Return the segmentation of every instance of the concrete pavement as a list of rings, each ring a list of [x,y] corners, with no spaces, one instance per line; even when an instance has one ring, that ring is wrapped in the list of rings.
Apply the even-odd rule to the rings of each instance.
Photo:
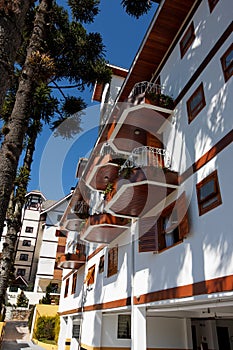
[[[33,344],[30,340],[30,336],[29,331],[27,326],[27,322],[23,321],[7,321],[6,324],[5,329],[2,346],[1,345],[1,350],[18,350],[26,348],[29,350],[31,349],[36,350],[44,350],[43,348],[37,345]]]

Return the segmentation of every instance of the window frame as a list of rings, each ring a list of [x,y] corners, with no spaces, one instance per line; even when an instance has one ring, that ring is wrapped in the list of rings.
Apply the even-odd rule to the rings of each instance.
[[[217,169],[210,174],[198,183],[196,184],[197,202],[198,202],[199,216],[201,216],[206,213],[213,209],[222,204],[222,201],[220,189],[218,178]],[[214,181],[214,189],[213,193],[211,193],[204,198],[201,198],[201,190],[204,186],[210,182],[210,181]],[[207,206],[205,206],[207,202],[215,198],[216,198],[216,200],[208,205],[207,203]]]
[[[233,43],[232,43],[225,52],[222,56],[220,60],[221,60],[221,63],[224,76],[225,82],[227,82],[233,74],[233,62],[232,60],[229,66],[226,66],[226,58],[229,54],[229,53],[233,51]]]
[[[26,274],[26,269],[24,268],[18,268],[16,272],[17,277],[18,276],[22,276],[23,278]],[[19,271],[24,273],[23,274],[19,273]]]
[[[139,253],[148,252],[153,252],[160,253],[177,245],[178,244],[182,243],[184,238],[188,235],[189,231],[188,204],[187,203],[185,190],[177,199],[166,207],[162,212],[159,217],[150,217],[141,219],[141,228],[139,225],[139,231],[145,232],[139,237],[138,248]],[[177,225],[173,224],[170,228],[177,229],[178,240],[171,245],[167,246],[166,245],[165,231],[163,227],[163,223],[164,219],[172,214],[174,209],[176,210],[177,221]]]
[[[24,239],[22,243],[22,246],[27,247],[31,247],[31,240]]]
[[[107,277],[110,277],[116,274],[117,274],[118,270],[118,246],[116,246],[108,249],[108,260],[107,273]]]
[[[101,273],[105,272],[104,271],[105,261],[105,255],[102,255],[99,260],[98,272]]]
[[[72,285],[71,294],[75,294],[77,285],[77,272],[73,274]]]
[[[212,12],[219,1],[220,0],[208,0],[208,2],[210,13],[212,13]]]
[[[28,233],[33,233],[34,227],[30,226],[26,226],[25,228],[25,232]]]
[[[118,314],[117,325],[117,339],[131,339],[131,315],[127,314],[126,315],[122,314]],[[121,334],[120,331],[122,327],[122,318],[123,320],[123,324],[124,322],[127,326],[128,324],[128,328],[125,333]]]
[[[95,264],[93,265],[92,266],[88,268],[88,270],[84,283],[87,283],[87,286],[94,284],[95,280],[95,267],[96,265]]]
[[[191,23],[184,34],[180,42],[180,49],[181,59],[182,59],[194,41],[196,36],[195,35],[194,23],[192,21]],[[191,33],[191,34],[188,40],[185,44],[183,43],[187,40],[187,36],[188,38],[190,31]]]
[[[203,83],[201,83],[193,93],[187,101],[186,105],[187,105],[188,120],[189,124],[190,124],[201,111],[206,105]],[[196,108],[191,108],[191,106],[192,102],[199,93],[201,94],[201,101],[194,107]]]
[[[65,299],[68,295],[69,291],[69,278],[66,279],[66,280],[64,292],[64,297]]]
[[[29,259],[29,254],[21,253],[20,252],[19,260],[22,261],[28,261]],[[26,258],[21,258],[24,256]]]

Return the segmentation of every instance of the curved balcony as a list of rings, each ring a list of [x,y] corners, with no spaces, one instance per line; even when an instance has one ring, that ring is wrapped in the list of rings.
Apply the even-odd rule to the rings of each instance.
[[[63,255],[62,255],[58,258],[57,265],[59,268],[66,269],[77,269],[81,267],[86,261],[85,246],[78,244],[77,246],[76,253],[69,253],[69,252]]]
[[[114,215],[120,215],[128,217],[138,217],[142,216],[163,200],[173,191],[178,187],[178,173],[169,169],[170,162],[165,150],[157,149],[150,147],[143,147],[134,151],[123,166],[121,168],[119,177],[116,183],[115,182],[113,194],[107,198],[107,203],[105,209]]]
[[[174,104],[171,97],[163,93],[163,87],[158,85],[147,82],[142,82],[137,84],[136,84],[130,95],[127,102],[121,106],[122,110],[119,117],[114,125],[114,129],[112,130],[108,141],[116,151],[123,152],[132,152],[133,149],[142,145],[148,144],[146,139],[147,137],[147,132],[156,135],[163,125],[168,117],[172,114],[174,108]]]
[[[99,243],[104,243],[108,244],[121,234],[126,231],[129,227],[130,223],[128,219],[120,217],[117,217],[107,213],[101,214],[96,214],[89,217],[86,223],[84,228],[80,234],[80,239],[87,241]]]

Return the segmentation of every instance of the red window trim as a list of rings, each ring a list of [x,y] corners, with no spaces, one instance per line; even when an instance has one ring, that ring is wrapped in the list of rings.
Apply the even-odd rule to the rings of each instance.
[[[180,42],[180,47],[181,59],[182,59],[189,48],[193,42],[195,38],[194,23],[192,22],[189,26],[182,38]],[[184,45],[185,40],[186,42],[187,36],[190,36],[188,40]],[[190,34],[191,32],[191,36]]]
[[[187,102],[188,120],[189,124],[191,123],[200,112],[205,106],[206,104],[204,92],[203,84],[202,82],[190,97]],[[192,100],[200,93],[201,95],[201,101],[196,105],[194,109],[191,108],[191,106]]]
[[[200,216],[204,214],[222,204],[222,202],[218,178],[217,170],[216,170],[210,174],[197,184],[196,183],[197,202],[198,200],[199,216]],[[201,196],[200,191],[203,186],[214,179],[215,190],[214,192],[203,199],[201,199]],[[216,200],[205,207],[204,208],[204,204],[210,200],[211,198],[215,198],[216,196]]]

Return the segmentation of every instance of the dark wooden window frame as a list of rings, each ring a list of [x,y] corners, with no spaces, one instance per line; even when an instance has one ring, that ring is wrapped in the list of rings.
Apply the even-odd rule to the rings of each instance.
[[[205,106],[206,104],[204,92],[203,83],[201,83],[188,100],[187,103],[188,121],[190,124],[193,120],[200,112]],[[194,107],[196,108],[191,107],[192,102],[199,93],[201,95],[201,99],[199,103]]]
[[[114,246],[116,247],[109,248],[108,253],[108,264],[107,273],[107,277],[110,277],[116,274],[117,274],[118,270],[118,246]]]
[[[105,257],[103,254],[100,258],[99,263],[98,272],[100,273],[104,272],[104,263]]]
[[[222,204],[222,202],[218,178],[217,170],[216,170],[210,174],[196,185],[197,198],[198,202],[199,214],[200,216],[204,214]],[[201,190],[204,186],[210,182],[210,181],[214,181],[214,191],[210,194],[204,198],[201,198]],[[208,205],[208,201],[212,201],[210,200],[215,200],[212,202]],[[216,200],[213,199],[217,198],[216,199]]]
[[[145,232],[139,239],[138,250],[139,248],[139,253],[144,252],[154,252],[159,253],[171,248],[183,242],[183,240],[187,235],[189,231],[189,223],[188,218],[186,194],[183,192],[180,197],[165,208],[160,215],[159,218],[154,217],[146,218],[147,223],[142,225],[144,225]],[[163,227],[163,222],[166,217],[170,216],[173,212],[175,207],[177,218],[177,224],[170,227],[170,229],[177,229],[177,240],[172,245],[166,246],[166,240],[165,235],[166,233]]]
[[[182,38],[180,42],[180,48],[181,58],[183,58],[185,54],[195,39],[195,35],[194,24],[193,21],[189,26]]]
[[[208,1],[210,12],[211,13],[219,1],[220,0],[208,0]]]
[[[77,272],[73,274],[72,285],[72,287],[71,294],[75,294],[77,283]]]
[[[64,298],[66,298],[68,296],[69,288],[69,278],[66,279],[64,294]]]
[[[225,82],[227,82],[229,78],[233,75],[233,60],[227,67],[226,62],[226,58],[229,54],[229,53],[233,51],[233,42],[221,58],[221,62],[222,68],[224,74]]]

